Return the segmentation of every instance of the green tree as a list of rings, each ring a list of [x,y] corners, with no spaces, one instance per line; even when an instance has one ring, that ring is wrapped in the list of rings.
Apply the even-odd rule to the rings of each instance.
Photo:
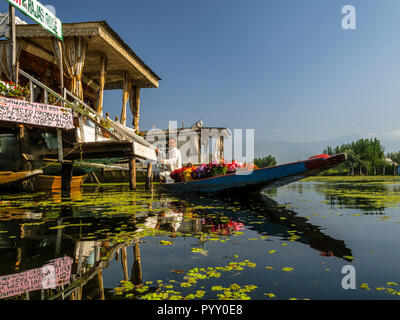
[[[276,160],[272,155],[268,155],[268,156],[261,158],[254,159],[254,163],[257,167],[261,168],[275,166],[277,165],[277,161]]]
[[[378,139],[374,138],[375,139],[362,139],[346,144],[342,144],[341,146],[337,146],[333,148],[329,146],[323,152],[330,155],[341,153],[346,153],[348,157],[346,162],[338,167],[347,169],[348,174],[358,173],[359,174],[376,174],[378,170],[378,167],[381,168],[385,159],[384,148]]]

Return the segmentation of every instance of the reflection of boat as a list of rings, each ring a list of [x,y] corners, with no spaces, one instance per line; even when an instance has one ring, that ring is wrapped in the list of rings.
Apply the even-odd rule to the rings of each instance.
[[[54,176],[40,175],[36,177],[36,181],[35,182],[37,190],[61,189],[61,176]],[[73,176],[72,179],[71,184],[71,188],[80,188],[82,185],[87,175],[83,175],[85,176]]]
[[[215,200],[219,200],[225,204],[225,208],[232,206],[239,209],[230,215],[227,209],[223,209],[222,214],[226,217],[232,217],[232,220],[239,221],[248,226],[250,230],[253,230],[263,235],[288,237],[288,231],[296,230],[296,236],[300,236],[294,241],[308,245],[322,254],[330,252],[335,256],[350,261],[347,257],[352,256],[352,251],[348,248],[343,240],[333,238],[323,232],[321,227],[311,224],[307,218],[299,216],[296,212],[281,206],[275,201],[261,193],[249,195],[221,195],[221,197],[209,198],[204,198],[200,199],[191,195],[184,196],[183,198],[188,201],[197,205],[208,206],[216,206]],[[265,217],[265,221],[253,225],[255,215],[249,214],[245,211],[257,212],[257,215]]]
[[[241,207],[246,207],[250,208],[255,205],[257,208],[257,213],[269,218],[267,223],[258,225],[252,225],[250,228],[262,233],[266,233],[270,235],[276,234],[286,235],[288,230],[296,230],[300,238],[295,241],[303,243],[308,245],[312,248],[321,252],[322,254],[330,252],[337,257],[341,257],[347,260],[349,259],[344,257],[352,256],[352,251],[346,245],[344,241],[333,238],[323,232],[321,227],[311,224],[307,218],[299,216],[296,212],[281,206],[273,200],[262,194],[258,194],[251,197],[231,199],[232,202],[239,202]],[[246,224],[247,221],[251,221],[251,217],[245,217],[240,218]],[[274,229],[273,225],[281,227]]]
[[[336,166],[346,160],[346,154],[340,154],[332,156],[319,155],[303,161],[259,169],[249,173],[230,174],[196,180],[190,182],[166,183],[161,184],[164,188],[171,191],[182,192],[217,193],[231,191],[250,192],[261,191],[261,189],[278,187],[316,174],[322,171]]]
[[[7,208],[1,208],[0,211],[0,221],[6,221],[20,219],[41,219],[42,217],[42,213],[37,212],[33,212],[25,209],[21,209],[9,207],[5,207]]]
[[[4,172],[0,172],[0,185],[2,185],[10,183],[18,182],[26,180],[38,175],[42,174],[44,172],[41,170],[35,170],[31,171],[15,172],[8,171]]]

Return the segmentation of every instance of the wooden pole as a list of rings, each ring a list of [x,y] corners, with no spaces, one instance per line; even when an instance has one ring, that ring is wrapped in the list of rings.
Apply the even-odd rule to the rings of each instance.
[[[69,193],[71,188],[72,177],[73,167],[73,163],[67,162],[63,162],[62,165],[61,179],[61,184],[62,192],[66,192]]]
[[[100,185],[101,183],[95,173],[96,172],[93,172],[91,173],[95,181],[96,181],[97,185]]]
[[[101,293],[100,300],[105,300],[104,290],[103,277],[103,273],[101,268],[98,273],[98,277],[100,290]]]
[[[139,247],[139,239],[136,239],[133,247],[134,255],[134,261],[132,269],[131,278],[131,280],[135,285],[140,284],[141,284],[142,280],[142,274],[141,261],[141,257]]]
[[[31,154],[30,149],[29,137],[29,133],[27,129],[22,125],[19,125],[19,138],[18,136],[20,150],[21,154],[21,171],[31,171],[33,167],[31,161],[29,161],[27,157],[25,156]],[[34,191],[35,187],[34,180],[34,178],[30,179],[22,182],[22,186],[23,190],[30,192]]]
[[[63,163],[63,148],[62,133],[61,129],[58,129],[57,127],[57,134],[58,150],[58,154],[59,162],[62,163]]]
[[[149,163],[147,169],[146,181],[149,185],[153,180],[152,165],[152,163]]]
[[[61,94],[64,90],[64,77],[63,58],[63,54],[61,41],[57,41],[59,42],[60,54],[60,63],[59,67],[60,71],[60,92]]]
[[[139,85],[135,84],[131,87],[133,87],[133,97],[131,97],[131,98],[134,103],[133,110],[132,109],[133,117],[133,125],[135,130],[139,130],[140,109],[140,89]]]
[[[136,160],[133,154],[132,156],[129,156],[129,174],[130,186],[130,190],[136,190]]]
[[[107,59],[105,55],[103,53],[100,57],[100,79],[99,84],[100,84],[98,105],[97,108],[97,112],[103,115],[103,110],[104,94],[104,90],[106,77]]]
[[[127,248],[125,247],[121,249],[121,262],[125,281],[129,281],[128,270],[127,252]]]
[[[59,69],[60,75],[59,79],[60,83],[60,93],[61,95],[64,91],[64,70],[63,61],[64,63],[63,56],[62,43],[61,41],[57,39],[56,41],[57,47],[56,49],[59,57]]]
[[[122,100],[123,104],[122,103],[121,118],[121,124],[126,125],[126,106],[130,97],[132,85],[128,72],[125,72],[123,86]]]
[[[15,15],[15,8],[10,3],[9,8],[9,14],[10,46],[10,80],[15,82],[16,80],[16,61],[17,49],[16,36]]]
[[[62,234],[63,232],[62,228],[58,228],[57,231],[56,239],[56,243],[55,256],[58,257],[61,251]],[[63,225],[62,224],[62,219],[58,219],[57,224],[59,226]]]

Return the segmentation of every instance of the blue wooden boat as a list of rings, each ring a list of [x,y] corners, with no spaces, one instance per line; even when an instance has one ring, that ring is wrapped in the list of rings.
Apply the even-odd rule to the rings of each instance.
[[[264,189],[273,188],[281,186],[315,175],[324,170],[334,167],[347,160],[347,154],[338,154],[331,156],[323,155],[313,156],[307,160],[254,170],[251,173],[247,172],[235,173],[196,180],[189,182],[165,183],[161,183],[162,187],[169,191],[184,193],[203,193],[214,194],[224,192],[258,192]]]

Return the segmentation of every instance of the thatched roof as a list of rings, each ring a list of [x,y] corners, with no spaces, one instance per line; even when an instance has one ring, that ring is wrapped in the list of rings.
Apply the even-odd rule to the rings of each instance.
[[[99,77],[100,71],[100,62],[99,58],[101,54],[105,54],[108,60],[107,75],[105,89],[123,89],[123,84],[124,74],[126,71],[130,74],[131,78],[143,88],[158,88],[160,77],[147,66],[105,21],[93,21],[95,22],[63,23],[63,30],[64,38],[69,37],[83,37],[88,43],[88,49],[84,69],[84,74],[92,79],[96,81]],[[46,30],[36,24],[31,24],[27,25],[17,25],[17,38],[22,38],[36,48],[36,52],[42,51],[44,56],[48,55],[47,60],[53,55],[52,50],[51,38],[54,37]]]

